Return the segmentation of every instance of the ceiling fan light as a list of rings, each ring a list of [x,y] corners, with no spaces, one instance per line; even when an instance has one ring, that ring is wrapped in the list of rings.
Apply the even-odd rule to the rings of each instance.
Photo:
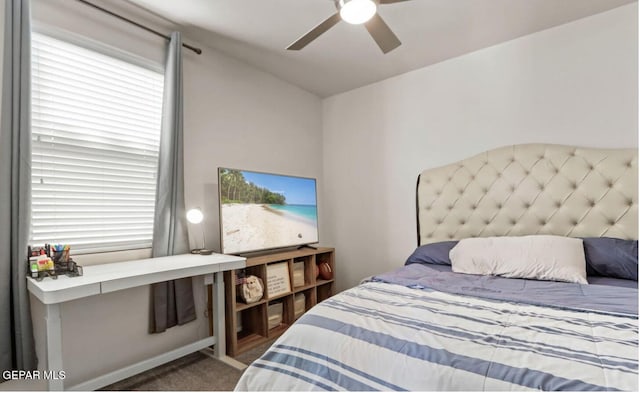
[[[352,24],[361,24],[366,22],[374,16],[378,7],[375,2],[371,0],[340,0],[341,5],[340,10],[340,17],[346,22]]]

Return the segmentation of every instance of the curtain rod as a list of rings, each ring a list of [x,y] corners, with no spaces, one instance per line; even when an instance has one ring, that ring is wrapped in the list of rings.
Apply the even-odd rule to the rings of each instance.
[[[136,26],[149,32],[156,35],[166,39],[166,40],[170,40],[170,37],[157,31],[150,28],[116,13],[107,9],[101,7],[85,0],[76,0],[78,1],[115,17]],[[182,46],[193,51],[199,55],[203,52],[201,49],[182,42]]]

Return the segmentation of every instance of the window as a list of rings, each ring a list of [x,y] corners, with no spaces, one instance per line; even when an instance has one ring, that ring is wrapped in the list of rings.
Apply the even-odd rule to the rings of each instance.
[[[56,243],[70,244],[74,251],[92,252],[121,250],[150,247],[152,240],[164,76],[160,72],[35,32],[32,36],[32,206],[31,244]]]

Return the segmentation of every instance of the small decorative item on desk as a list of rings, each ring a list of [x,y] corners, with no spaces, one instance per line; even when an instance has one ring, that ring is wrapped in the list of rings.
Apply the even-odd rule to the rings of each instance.
[[[67,263],[70,259],[69,255],[70,247],[69,245],[55,244],[50,246],[53,252],[53,259],[56,264],[60,264]]]
[[[70,277],[81,276],[83,275],[82,267],[78,265],[74,262],[70,256],[70,245],[57,244],[55,245],[49,245],[50,249],[53,254],[53,260],[55,264],[55,269],[58,274],[64,274]]]
[[[28,271],[30,277],[39,281],[46,277],[51,277],[54,279],[58,279],[55,270],[55,265],[49,254],[47,246],[43,247],[28,247],[27,259]]]
[[[30,277],[36,279],[39,277],[39,272],[38,265],[37,261],[31,261],[30,259],[29,263],[30,269],[29,268]]]
[[[70,249],[70,245],[53,245],[45,244],[44,247],[33,247],[29,246],[28,251],[28,264],[29,276],[39,281],[46,277],[50,277],[56,280],[58,275],[63,274],[70,277],[83,276],[82,267],[77,265],[69,256]]]

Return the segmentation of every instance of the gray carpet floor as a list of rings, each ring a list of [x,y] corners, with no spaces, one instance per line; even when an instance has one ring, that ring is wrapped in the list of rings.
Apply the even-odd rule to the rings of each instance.
[[[166,364],[105,387],[100,390],[115,391],[232,391],[243,372],[236,369],[199,352],[196,352]],[[247,365],[262,355],[274,341],[270,341],[236,357],[235,359]]]

